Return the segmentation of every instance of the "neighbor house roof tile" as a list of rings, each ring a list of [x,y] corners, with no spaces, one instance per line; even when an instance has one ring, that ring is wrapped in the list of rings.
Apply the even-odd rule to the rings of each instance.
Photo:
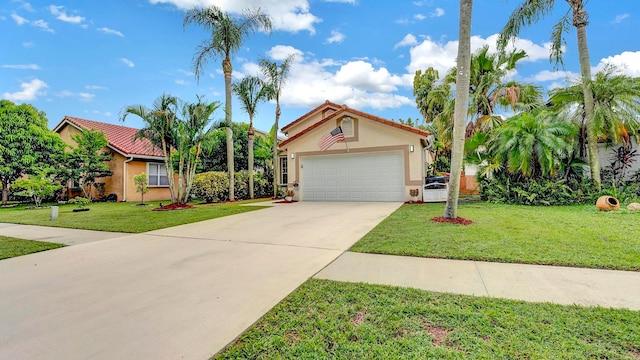
[[[305,119],[312,114],[320,110],[321,108],[326,107],[332,107],[337,109],[335,110],[339,110],[341,107],[341,105],[332,102],[328,100],[325,101],[325,102],[301,116],[292,122],[285,126],[281,128],[281,131],[286,132],[286,130]]]
[[[140,156],[163,157],[161,150],[155,148],[149,140],[145,138],[135,139],[135,135],[139,129],[106,123],[84,119],[69,116],[65,116],[62,122],[56,128],[60,128],[66,121],[80,128],[88,130],[95,130],[102,131],[107,138],[111,147],[120,152],[128,156]]]

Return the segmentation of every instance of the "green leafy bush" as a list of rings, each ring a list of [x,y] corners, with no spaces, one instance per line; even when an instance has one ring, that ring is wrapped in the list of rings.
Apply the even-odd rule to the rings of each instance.
[[[226,172],[211,171],[211,172],[196,174],[193,184],[192,193],[195,197],[199,198],[207,202],[211,202],[222,201],[228,199],[229,178]]]
[[[79,208],[83,208],[88,205],[92,201],[89,199],[81,196],[77,196],[69,200],[69,203],[74,204],[76,204]]]
[[[196,198],[199,198],[207,202],[213,202],[228,200],[228,190],[229,184],[227,172],[210,171],[196,175],[193,186],[192,193]],[[234,173],[235,179],[234,190],[236,199],[249,199],[248,182],[248,171],[239,171]],[[262,173],[254,173],[254,196],[258,198],[262,197],[269,196],[272,191],[268,180]]]
[[[562,205],[585,204],[595,203],[596,199],[603,193],[598,191],[590,180],[569,179],[569,180],[545,178],[539,178],[535,179],[527,178],[517,180],[504,175],[498,175],[491,178],[486,178],[481,180],[480,185],[480,194],[482,199],[494,203],[532,205]]]

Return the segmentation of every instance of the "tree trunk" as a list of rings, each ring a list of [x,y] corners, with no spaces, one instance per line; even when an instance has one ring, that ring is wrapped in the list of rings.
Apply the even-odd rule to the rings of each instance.
[[[586,22],[577,27],[577,35],[579,56],[583,91],[587,129],[588,145],[588,152],[591,177],[598,189],[601,187],[600,166],[599,162],[597,129],[595,127],[595,122],[593,116],[594,101],[592,91],[590,86],[591,78],[590,59],[586,34]]]
[[[6,205],[8,201],[8,182],[3,181],[2,184],[2,205]]]
[[[459,43],[457,59],[456,97],[455,101],[452,149],[451,168],[447,201],[443,217],[453,219],[457,218],[457,211],[459,195],[459,187],[462,168],[465,134],[465,127],[467,118],[470,76],[470,62],[471,56],[470,43],[472,0],[460,0],[459,39]]]
[[[253,176],[254,160],[254,153],[253,155],[254,147],[254,130],[252,124],[252,120],[251,122],[248,135],[248,165],[249,187],[249,198],[252,199],[254,198],[254,180]]]
[[[274,170],[273,183],[273,190],[274,192],[273,197],[275,200],[278,196],[279,169],[278,144],[277,136],[279,128],[278,126],[279,119],[281,112],[280,103],[279,105],[279,100],[277,97],[276,102],[276,108],[275,127],[273,147],[273,166]]]
[[[235,186],[234,167],[234,150],[233,141],[232,118],[232,91],[231,87],[232,65],[230,59],[227,57],[222,63],[225,81],[225,115],[226,133],[227,137],[226,141],[227,149],[227,166],[229,177],[229,200],[234,202],[235,198],[234,191]]]

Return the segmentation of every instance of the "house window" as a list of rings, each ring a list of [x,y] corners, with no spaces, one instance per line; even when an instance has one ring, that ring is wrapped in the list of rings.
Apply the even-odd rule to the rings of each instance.
[[[354,136],[354,122],[352,118],[350,117],[345,117],[341,120],[340,125],[341,127],[345,138],[352,137]]]
[[[148,165],[148,186],[167,186],[169,185],[166,167],[164,164],[150,163]]]
[[[280,184],[287,184],[288,182],[288,164],[287,157],[280,157]]]

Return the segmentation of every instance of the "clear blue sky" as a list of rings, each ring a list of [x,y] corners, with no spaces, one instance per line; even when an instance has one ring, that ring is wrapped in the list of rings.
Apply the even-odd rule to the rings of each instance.
[[[274,17],[274,32],[270,35],[260,33],[251,37],[233,60],[235,80],[258,72],[257,61],[262,57],[278,60],[290,53],[298,54],[283,94],[281,126],[287,124],[327,99],[390,119],[419,117],[412,94],[412,82],[414,71],[432,66],[443,72],[454,64],[457,48],[458,2],[453,0],[390,1],[380,0],[175,0],[45,1],[5,0],[0,7],[0,34],[4,34],[0,60],[0,96],[18,103],[29,103],[46,112],[52,128],[66,115],[119,124],[119,114],[124,106],[136,104],[150,105],[163,91],[192,102],[198,93],[210,100],[224,101],[224,83],[219,60],[211,60],[198,85],[192,71],[192,57],[198,44],[209,35],[204,29],[193,26],[182,29],[184,10],[193,6],[216,4],[224,10],[237,13],[245,8],[259,5]],[[595,71],[607,62],[626,66],[624,72],[640,77],[640,0],[588,1],[589,23],[588,34],[592,65]],[[547,44],[551,27],[568,9],[566,1],[558,0],[555,13],[522,33],[517,45],[528,52],[529,57],[511,78],[537,83],[548,89],[566,84],[566,79],[577,76],[578,66],[575,30],[566,35],[565,67],[556,72],[548,60]],[[486,44],[495,47],[495,35],[501,30],[509,15],[521,0],[476,0],[474,4],[472,31],[474,49]],[[259,106],[256,127],[266,131],[273,125],[275,105],[266,103]],[[249,121],[234,99],[233,121]],[[141,127],[139,119],[128,117],[125,126]],[[215,118],[223,119],[223,112],[219,111]]]

